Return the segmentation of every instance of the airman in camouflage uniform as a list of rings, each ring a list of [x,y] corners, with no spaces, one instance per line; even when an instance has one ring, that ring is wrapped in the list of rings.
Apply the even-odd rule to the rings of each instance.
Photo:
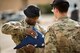
[[[24,13],[28,18],[25,19],[25,20],[23,20],[21,22],[18,22],[18,21],[13,21],[6,23],[2,26],[2,31],[4,34],[8,34],[12,36],[12,38],[16,45],[18,45],[27,36],[25,34],[28,33],[28,30],[30,29],[34,26],[40,31],[44,33],[44,30],[43,30],[38,23],[36,23],[36,22],[39,16],[39,9],[36,7],[32,5],[28,6],[28,8],[26,10],[24,10]],[[31,50],[32,48],[27,48],[28,46],[25,46],[23,48],[17,49],[16,53],[29,53],[25,51],[25,49],[27,50]],[[43,53],[44,48],[35,48],[35,52],[34,53]],[[29,32],[31,36],[32,35],[36,33],[33,33],[34,31]],[[34,47],[34,46],[31,46]],[[36,11],[34,12],[34,11]],[[33,21],[35,21],[33,22]],[[36,17],[37,17],[37,18]],[[35,23],[34,22],[35,22]],[[25,48],[25,49],[24,48]]]
[[[45,45],[46,43],[45,48],[45,53],[80,53],[80,24],[79,26],[78,22],[72,20],[67,17],[67,12],[69,5],[69,3],[65,0],[54,0],[53,3],[54,4],[51,4],[53,8],[54,5],[54,15],[56,18],[55,22],[52,23],[54,24],[50,27],[45,36]],[[63,10],[60,9],[61,7],[62,9]]]

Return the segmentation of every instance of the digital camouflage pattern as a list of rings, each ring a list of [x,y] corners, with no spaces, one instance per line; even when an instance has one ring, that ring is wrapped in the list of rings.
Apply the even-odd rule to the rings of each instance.
[[[25,32],[26,34],[26,30],[27,28],[31,28],[33,27],[29,25],[24,21],[26,20],[24,20],[20,22],[14,21],[13,21],[6,23],[2,26],[2,30],[1,28],[2,33],[11,35],[13,40],[16,44],[17,46],[22,40],[23,39],[26,37]],[[43,50],[45,49],[41,48],[36,48],[35,53],[43,53]],[[21,49],[17,49],[16,53],[26,53],[24,49],[22,47]],[[40,27],[39,23],[38,25],[37,23],[35,27],[39,30],[44,33],[44,30]]]
[[[64,17],[59,20],[55,22],[52,23],[54,24],[50,27],[45,36],[45,45],[46,43],[45,48],[45,53],[80,53],[80,25],[78,24],[79,23],[72,20],[67,17]]]

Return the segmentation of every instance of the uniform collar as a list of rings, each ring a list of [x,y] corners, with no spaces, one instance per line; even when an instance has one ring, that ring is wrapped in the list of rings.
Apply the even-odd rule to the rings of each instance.
[[[62,21],[66,19],[68,19],[68,17],[66,16],[64,17],[60,17],[59,19],[55,19],[55,21]]]

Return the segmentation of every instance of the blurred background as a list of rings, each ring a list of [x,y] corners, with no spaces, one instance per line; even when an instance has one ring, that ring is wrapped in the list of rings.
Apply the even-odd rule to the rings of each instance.
[[[24,10],[24,7],[25,9],[27,5],[34,4],[38,6],[41,10],[41,15],[39,20],[42,27],[46,30],[48,27],[47,26],[51,25],[53,20],[54,15],[51,11],[52,7],[51,9],[50,2],[51,4],[53,0],[0,0],[0,30],[2,25],[3,24],[10,21],[19,21],[25,18],[25,16],[22,11]],[[13,49],[15,45],[15,44],[11,38],[12,37],[1,33],[1,30],[0,32],[0,53],[15,53],[15,50]],[[76,8],[74,8],[74,4],[78,5],[77,6],[76,9],[79,10],[78,12],[78,16],[79,16],[77,20],[79,23],[80,19],[80,3],[79,4],[80,0],[68,0],[70,4],[70,7],[68,13],[69,19],[71,16],[72,11]]]

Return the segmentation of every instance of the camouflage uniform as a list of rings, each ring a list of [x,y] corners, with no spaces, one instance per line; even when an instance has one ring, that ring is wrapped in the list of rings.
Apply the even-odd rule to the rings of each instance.
[[[13,41],[16,43],[17,46],[21,41],[21,40],[25,38],[26,37],[25,34],[26,33],[25,29],[30,28],[32,28],[32,26],[28,25],[25,21],[24,19],[23,21],[19,22],[15,21],[17,22],[12,21],[14,22],[10,22],[6,23],[2,26],[2,30],[1,31],[5,34],[13,35],[12,36]],[[35,53],[43,53],[43,50],[45,49],[41,48],[36,48]],[[44,33],[44,30],[38,25],[40,24],[36,24],[35,27],[40,30],[40,31]],[[27,53],[23,50],[25,49],[17,49],[16,53]],[[16,30],[16,28],[17,28],[17,29]]]
[[[45,45],[46,43],[45,48],[45,53],[80,53],[80,27],[78,23],[72,20],[67,17],[63,17],[63,18],[57,21],[58,22],[54,22],[54,24],[50,27],[45,36]]]

